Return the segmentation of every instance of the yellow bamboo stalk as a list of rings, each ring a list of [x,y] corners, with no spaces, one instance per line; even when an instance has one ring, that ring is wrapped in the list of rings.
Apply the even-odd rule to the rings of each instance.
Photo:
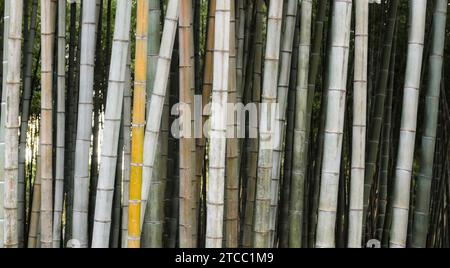
[[[137,0],[137,7],[136,40],[135,69],[135,78],[133,104],[132,135],[131,160],[130,191],[128,218],[128,248],[140,248],[140,221],[142,177],[143,157],[143,152],[145,119],[146,87],[147,61],[148,16],[148,0]]]

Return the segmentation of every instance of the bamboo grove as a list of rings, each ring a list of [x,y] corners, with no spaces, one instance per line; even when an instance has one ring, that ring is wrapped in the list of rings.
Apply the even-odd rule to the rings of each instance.
[[[450,247],[450,94],[447,71],[450,67],[450,48],[446,0],[126,0],[0,0],[1,109],[0,132],[0,247],[11,248],[239,248],[278,248]]]

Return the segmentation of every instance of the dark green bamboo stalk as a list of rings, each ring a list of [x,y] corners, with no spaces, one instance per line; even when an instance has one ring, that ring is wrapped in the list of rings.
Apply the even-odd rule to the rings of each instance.
[[[431,181],[433,173],[433,166],[439,105],[439,100],[442,71],[446,24],[447,4],[447,0],[436,0],[433,18],[433,36],[431,52],[429,60],[429,74],[425,104],[424,122],[425,124],[421,144],[421,155],[420,170],[416,180],[417,185],[416,192],[416,198],[412,231],[413,232],[412,243],[412,247],[425,247],[428,229],[430,199]]]
[[[372,107],[373,110],[371,118],[371,122],[368,127],[369,131],[368,144],[366,159],[365,175],[363,219],[363,227],[365,226],[370,194],[372,187],[376,166],[379,147],[379,143],[385,103],[386,90],[388,81],[392,47],[394,34],[397,11],[399,4],[399,0],[394,0],[390,2],[389,15],[384,40],[382,62],[375,99],[375,101]]]

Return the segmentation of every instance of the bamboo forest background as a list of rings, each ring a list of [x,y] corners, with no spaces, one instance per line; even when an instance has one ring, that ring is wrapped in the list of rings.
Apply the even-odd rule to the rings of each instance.
[[[1,110],[0,145],[0,247],[131,247],[247,247],[340,247],[450,247],[450,95],[447,71],[450,67],[450,48],[446,0],[334,0],[135,0],[0,0]],[[280,111],[275,117],[281,139],[272,150],[262,145],[271,134],[261,131],[271,119],[273,111],[262,106],[257,122],[245,121],[245,131],[259,133],[258,138],[219,138],[212,134],[226,132],[226,115],[213,108],[210,115],[202,115],[202,123],[210,122],[212,136],[203,138],[175,137],[169,129],[178,118],[171,107],[180,102],[193,108],[195,95],[200,95],[204,103],[279,103]],[[194,121],[181,123],[191,130]]]

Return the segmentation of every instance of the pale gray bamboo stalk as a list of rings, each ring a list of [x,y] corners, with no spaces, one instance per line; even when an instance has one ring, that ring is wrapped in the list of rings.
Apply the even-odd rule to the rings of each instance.
[[[426,247],[426,241],[428,232],[431,183],[433,174],[434,153],[436,146],[436,140],[437,124],[439,108],[439,101],[441,85],[443,60],[446,29],[447,7],[447,0],[436,1],[433,19],[433,36],[431,52],[429,60],[430,71],[428,80],[424,119],[425,124],[421,142],[421,155],[420,171],[416,181],[416,192],[412,232],[412,247]]]
[[[38,0],[33,0],[31,19],[30,24],[30,29],[28,32],[28,39],[25,45],[24,68],[24,83],[22,96],[20,137],[19,144],[19,166],[18,189],[18,221],[19,227],[18,231],[19,240],[19,244],[23,244],[24,238],[25,195],[25,165],[26,159],[25,157],[29,115],[30,113],[31,91],[32,73],[33,61],[34,43],[35,39],[37,18],[38,4]]]
[[[155,166],[155,160],[157,148],[157,143],[160,130],[163,109],[170,70],[171,59],[177,28],[179,12],[179,0],[169,0],[167,7],[159,55],[151,100],[147,114],[147,122],[144,141],[143,179],[150,181],[152,180],[153,170]],[[147,197],[150,190],[149,185],[142,189],[142,195]],[[145,215],[146,206],[141,206],[141,215]],[[141,216],[141,227],[143,223],[143,219]]]
[[[289,242],[289,247],[294,248],[298,248],[302,247],[304,208],[304,204],[305,182],[307,174],[308,132],[309,125],[308,116],[308,99],[310,98],[308,89],[309,63],[311,44],[311,27],[312,5],[311,1],[304,0],[301,5],[300,38],[298,60],[296,102],[294,125],[294,136],[292,170],[289,212],[289,231],[290,235]]]
[[[0,248],[4,248],[4,234],[5,228],[4,224],[5,222],[4,199],[4,190],[5,184],[4,177],[5,173],[4,169],[5,159],[5,131],[6,109],[6,81],[8,66],[8,40],[9,26],[10,4],[11,0],[4,0],[4,17],[3,24],[4,28],[3,33],[3,51],[2,74],[2,88],[0,120]]]
[[[352,9],[352,0],[334,0],[333,12],[334,12],[331,23],[331,35],[330,58],[328,76],[328,82],[327,113],[325,126],[323,162],[322,166],[318,218],[316,237],[316,248],[331,247],[335,247],[335,228],[337,209],[341,156],[344,124],[346,93],[350,34],[350,29]]]
[[[362,243],[363,223],[363,207],[364,185],[365,157],[366,131],[366,127],[367,109],[366,105],[367,101],[367,76],[368,46],[369,4],[368,0],[360,0],[355,2],[355,44],[354,67],[353,111],[352,149],[351,166],[351,174],[350,197],[349,213],[348,248],[360,248]]]
[[[256,184],[256,193],[255,210],[253,232],[253,239],[254,247],[270,247],[270,239],[269,235],[270,229],[271,182],[271,178],[273,167],[273,150],[276,149],[276,140],[281,138],[276,130],[277,126],[275,120],[279,107],[275,107],[277,99],[277,87],[281,37],[283,8],[283,1],[271,1],[268,10],[267,35],[266,47],[264,63],[264,68],[262,94],[262,103],[260,113],[260,119],[259,136],[260,140],[258,156],[258,178]]]
[[[130,175],[131,159],[131,106],[132,102],[131,81],[131,49],[130,46],[128,50],[125,84],[123,106],[123,135],[124,143],[123,148],[123,167],[122,190],[122,197],[121,230],[121,248],[127,248],[128,240],[127,241],[128,227],[128,214],[129,192]]]
[[[214,66],[211,113],[210,126],[209,175],[209,179],[207,189],[206,248],[222,248],[223,230],[224,190],[225,165],[226,147],[226,113],[224,110],[226,106],[228,97],[229,64],[230,44],[229,40],[230,34],[230,18],[231,4],[230,0],[225,0],[221,1],[217,1],[216,8],[215,23]]]
[[[124,91],[126,79],[127,59],[130,39],[131,17],[131,2],[127,0],[117,0],[114,36],[108,86],[106,107],[103,134],[103,141],[101,149],[101,158],[96,200],[92,241],[92,248],[106,248],[109,246],[111,225],[111,215],[113,202],[119,138],[122,114]]]
[[[280,138],[276,140],[276,144],[273,153],[273,167],[271,177],[271,186],[270,190],[271,194],[270,215],[270,221],[269,225],[270,235],[270,245],[274,245],[276,234],[279,194],[279,190],[281,171],[283,153],[283,148],[285,133],[285,127],[287,111],[287,105],[288,91],[291,73],[291,65],[293,46],[295,28],[298,10],[298,0],[289,0],[286,2],[285,13],[285,19],[283,28],[283,32],[281,44],[281,50],[280,67],[278,81],[278,97],[279,111],[276,117],[277,131]],[[310,17],[310,15],[305,15],[305,17]],[[303,1],[310,3],[310,1]]]
[[[23,0],[10,1],[10,14],[8,40],[8,51],[7,56],[8,66],[6,74],[6,88],[3,88],[6,98],[5,102],[6,106],[5,113],[5,142],[4,183],[4,213],[5,217],[4,228],[4,247],[9,248],[13,248],[18,247],[18,217],[17,204],[18,170],[18,143],[19,139],[18,135],[20,126],[19,115],[20,92],[22,47],[21,43],[22,33]]]
[[[74,239],[78,240],[81,247],[87,247],[88,243],[88,212],[89,190],[89,160],[92,129],[93,91],[94,61],[95,56],[97,9],[97,5],[96,1],[84,1],[82,7],[82,19],[81,42],[79,94],[77,129],[75,151],[74,199],[73,206],[72,234]]]
[[[390,247],[397,248],[406,247],[406,243],[409,211],[411,179],[413,166],[418,107],[424,40],[427,0],[410,0],[410,9],[409,18],[410,26],[404,90],[403,97],[402,115],[400,126],[400,133],[393,192],[392,219],[390,235]]]
[[[41,247],[45,248],[53,247],[52,246],[53,187],[53,117],[53,54],[55,30],[56,0],[43,0],[41,3],[41,83],[41,113],[40,136],[41,164],[41,189],[40,234]]]
[[[239,142],[236,136],[237,132],[236,115],[234,111],[228,111],[227,126],[227,134],[232,133],[232,134],[227,141],[226,148],[226,155],[225,188],[225,199],[224,216],[225,226],[224,243],[226,248],[236,248],[238,245],[238,226],[239,192]],[[228,103],[232,104],[236,104],[237,100],[237,82],[236,78],[237,73],[236,64],[236,15],[235,2],[231,0],[230,13],[230,32],[229,36],[230,48],[229,54],[228,93]]]
[[[57,35],[58,41],[57,48],[58,52],[57,63],[57,117],[56,146],[56,160],[55,183],[55,197],[54,204],[53,227],[53,248],[59,248],[61,239],[61,225],[63,206],[64,166],[65,144],[65,103],[66,99],[65,90],[65,82],[66,62],[65,58],[66,54],[66,0],[58,0],[58,31]]]

